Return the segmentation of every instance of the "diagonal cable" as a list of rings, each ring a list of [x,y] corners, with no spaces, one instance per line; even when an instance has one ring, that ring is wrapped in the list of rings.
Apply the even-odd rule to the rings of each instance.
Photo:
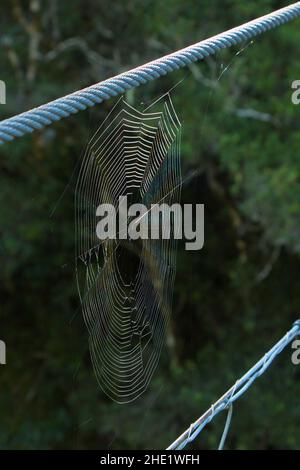
[[[35,130],[39,130],[57,121],[123,93],[131,89],[156,79],[173,71],[189,65],[196,61],[201,60],[222,50],[241,43],[292,20],[300,16],[300,1],[234,28],[157,59],[86,88],[75,92],[0,122],[0,144],[22,136]]]
[[[295,337],[300,334],[300,320],[297,320],[289,331],[248,371],[220,398],[199,418],[170,445],[167,450],[182,450],[186,445],[194,440],[208,423],[211,422],[214,417],[222,411],[226,409],[245,393],[257,378],[259,377],[267,370],[274,360]]]

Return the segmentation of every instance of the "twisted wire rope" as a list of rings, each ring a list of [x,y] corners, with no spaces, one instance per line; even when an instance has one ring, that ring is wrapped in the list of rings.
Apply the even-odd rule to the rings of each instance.
[[[300,0],[281,9],[204,40],[118,75],[40,106],[4,120],[0,121],[0,144],[22,136],[35,130],[39,130],[55,122],[100,103],[134,88],[147,83],[171,72],[214,54],[223,49],[239,44],[267,31],[290,21],[300,16]]]
[[[195,439],[207,424],[213,420],[220,412],[226,409],[238,399],[249,389],[256,379],[262,375],[270,366],[274,360],[291,342],[294,338],[300,334],[300,320],[297,320],[289,331],[249,370],[245,373],[243,377],[236,381],[234,385],[219,399],[199,418],[170,445],[166,450],[180,450]]]

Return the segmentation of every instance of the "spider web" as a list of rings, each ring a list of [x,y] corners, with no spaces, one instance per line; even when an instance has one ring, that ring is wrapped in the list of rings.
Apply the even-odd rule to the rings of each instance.
[[[97,217],[96,210],[99,204],[109,203],[118,208],[119,196],[127,196],[128,205],[138,202],[144,204],[149,212],[152,206],[161,202],[171,205],[180,200],[181,184],[180,149],[181,126],[168,93],[162,103],[158,101],[142,112],[134,108],[122,99],[117,104],[89,142],[80,169],[75,192],[76,275],[83,315],[88,331],[91,357],[96,377],[103,391],[112,399],[120,403],[131,402],[141,395],[146,389],[157,366],[164,342],[165,332],[170,315],[176,266],[176,242],[174,235],[176,228],[171,223],[171,236],[167,239],[123,240],[119,237],[100,241],[96,234]],[[162,109],[155,112],[148,112],[154,106]]]

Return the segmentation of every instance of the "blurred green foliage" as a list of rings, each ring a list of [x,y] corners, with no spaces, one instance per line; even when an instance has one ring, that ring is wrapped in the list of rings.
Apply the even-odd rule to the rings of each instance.
[[[0,223],[1,283],[0,337],[7,343],[7,365],[0,370],[0,447],[8,449],[51,449],[58,448],[109,449],[164,448],[214,401],[284,333],[299,315],[300,219],[299,107],[291,104],[291,81],[300,78],[299,48],[300,30],[298,20],[234,49],[229,50],[131,92],[127,97],[136,106],[153,100],[173,87],[172,98],[183,126],[182,159],[184,175],[199,169],[199,175],[183,187],[183,202],[205,203],[205,247],[198,253],[179,251],[173,314],[166,349],[148,392],[134,403],[126,406],[117,405],[104,396],[94,377],[89,357],[87,336],[81,315],[74,277],[74,191],[76,168],[87,140],[114,104],[114,100],[1,147]],[[7,82],[7,105],[1,107],[1,118],[5,118],[217,33],[282,6],[288,2],[265,0],[247,2],[224,0],[183,1],[179,0],[107,1],[9,0],[1,6],[1,79]],[[227,447],[234,449],[299,449],[300,429],[300,369],[292,365],[289,349],[235,406]],[[194,448],[217,448],[225,417],[220,416],[194,442]]]

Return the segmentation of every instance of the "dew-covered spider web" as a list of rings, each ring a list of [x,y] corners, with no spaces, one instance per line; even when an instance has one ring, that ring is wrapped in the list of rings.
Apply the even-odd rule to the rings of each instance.
[[[145,391],[158,364],[170,315],[176,266],[176,241],[173,235],[176,228],[171,224],[171,234],[169,238],[129,240],[120,238],[99,240],[96,233],[97,218],[96,211],[99,204],[111,204],[117,208],[120,196],[127,196],[128,204],[143,203],[149,212],[153,204],[164,203],[170,205],[180,201],[181,183],[180,148],[181,127],[169,94],[143,111],[137,110],[122,99],[116,105],[110,114],[89,142],[81,165],[75,193],[76,245],[76,276],[83,314],[88,331],[91,357],[96,377],[103,391],[114,400],[120,403],[132,402]]]

